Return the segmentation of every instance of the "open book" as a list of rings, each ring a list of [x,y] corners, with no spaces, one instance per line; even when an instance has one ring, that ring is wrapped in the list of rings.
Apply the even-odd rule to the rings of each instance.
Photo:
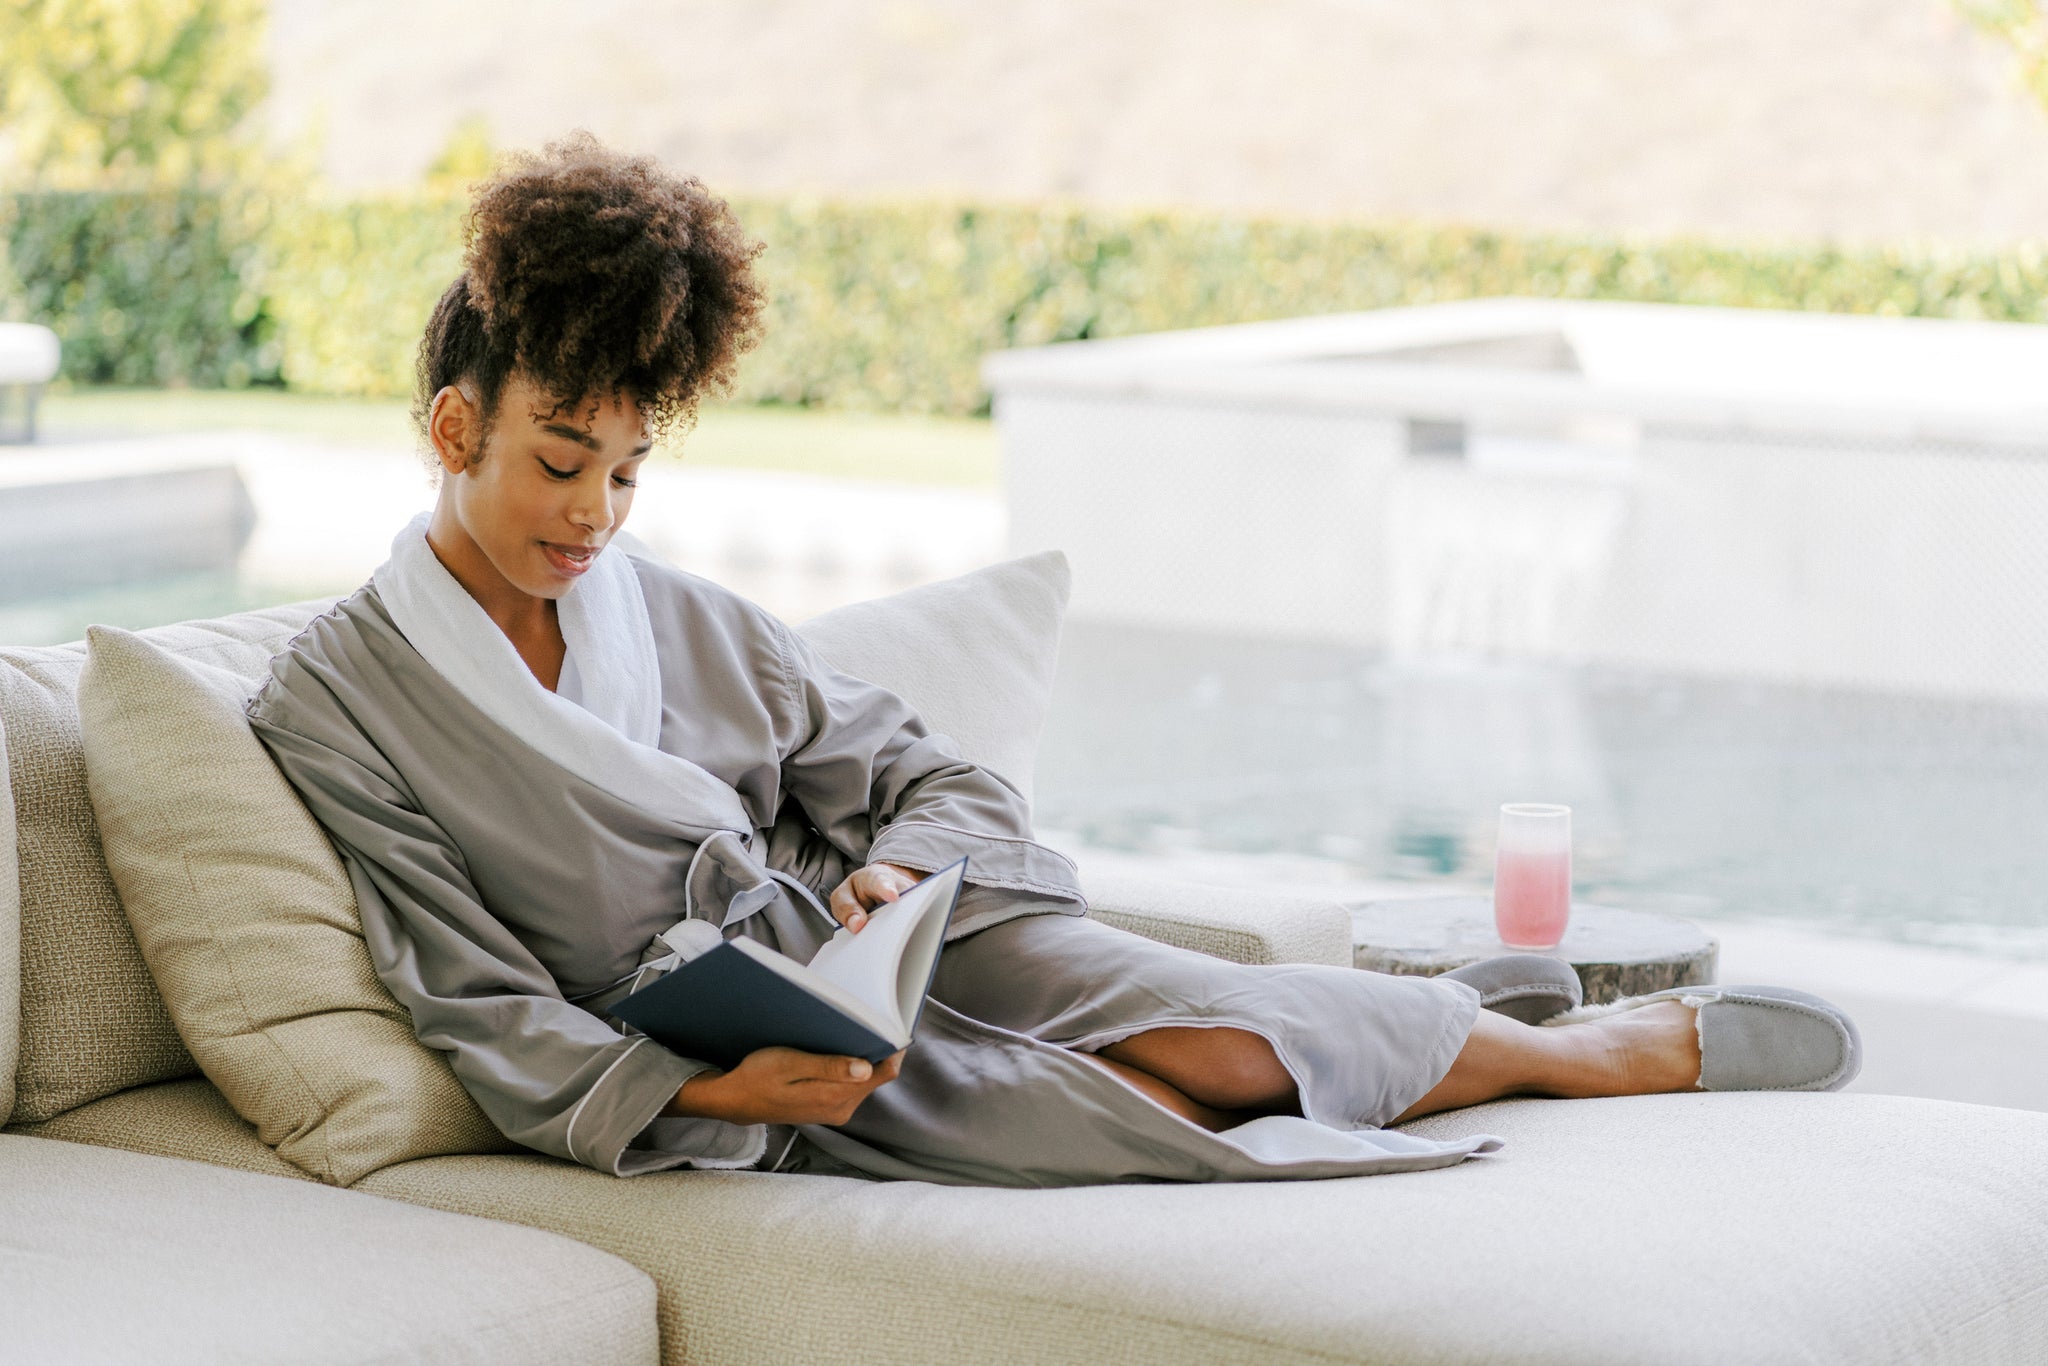
[[[964,882],[967,860],[963,857],[871,911],[867,924],[856,935],[842,928],[804,965],[747,937],[724,940],[686,961],[654,983],[615,1002],[609,1011],[678,1054],[730,1068],[757,1048],[780,1045],[820,1054],[858,1056],[877,1063],[907,1045],[927,994],[948,925]]]

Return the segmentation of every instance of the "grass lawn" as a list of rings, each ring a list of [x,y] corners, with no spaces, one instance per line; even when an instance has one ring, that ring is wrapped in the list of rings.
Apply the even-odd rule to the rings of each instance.
[[[917,484],[993,489],[998,483],[998,441],[988,420],[839,412],[806,409],[727,406],[705,408],[697,425],[667,457],[702,466],[783,471]],[[412,447],[414,439],[404,402],[339,398],[271,390],[232,391],[80,388],[48,393],[41,409],[41,427],[50,440],[211,430],[257,430],[316,437],[345,444]]]

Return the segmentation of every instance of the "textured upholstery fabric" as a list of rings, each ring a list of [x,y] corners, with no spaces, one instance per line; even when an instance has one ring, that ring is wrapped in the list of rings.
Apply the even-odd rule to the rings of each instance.
[[[71,1109],[46,1121],[9,1126],[7,1133],[200,1161],[234,1169],[307,1181],[316,1180],[309,1172],[283,1159],[257,1136],[255,1128],[238,1116],[221,1092],[201,1075],[124,1090]]]
[[[1049,550],[989,566],[950,579],[825,612],[800,623],[796,631],[836,668],[897,693],[921,714],[934,730],[952,737],[966,758],[993,771],[1031,798],[1037,747],[1049,706],[1070,575],[1064,554]]]
[[[548,1366],[563,1362],[648,1366],[658,1358],[653,1287],[643,1273],[586,1245],[532,1230],[198,1164],[30,1138],[0,1136],[0,1304],[7,1305],[4,1350],[10,1360],[81,1365],[146,1361],[162,1366],[294,1363],[311,1366],[403,1361]]]
[[[1438,1138],[1484,1130],[1509,1140],[1501,1155],[1448,1170],[1327,1182],[1012,1191],[754,1173],[665,1173],[624,1182],[542,1156],[445,1157],[392,1166],[361,1181],[355,1191],[548,1228],[621,1255],[658,1281],[664,1357],[669,1363],[874,1362],[1355,1362],[1386,1366],[1487,1362],[1635,1366],[1740,1361],[1883,1366],[1887,1363],[2036,1363],[2048,1359],[2048,1189],[2037,1179],[2048,1115],[1856,1093],[1729,1093],[1579,1101],[1511,1101],[1432,1117],[1402,1127]],[[27,1132],[292,1173],[201,1079],[124,1091]]]
[[[128,1086],[192,1073],[195,1065],[178,1036],[133,940],[102,857],[85,781],[75,694],[86,656],[83,645],[0,649],[0,728],[4,726],[18,860],[21,1002],[14,1120],[37,1120]],[[155,628],[148,638],[181,657],[254,672],[320,609],[321,604],[297,604],[210,622]]]
[[[20,885],[18,871],[14,802],[10,799],[0,799],[0,1127],[8,1123],[14,1106],[16,1070],[19,1048],[21,946],[20,941]],[[6,772],[6,738],[4,725],[0,725],[0,775]]]
[[[379,982],[365,945],[351,884],[332,845],[250,730],[242,710],[255,677],[170,654],[135,634],[95,627],[78,697],[90,790],[109,868],[142,952],[182,1037],[205,1073],[278,1154],[331,1184],[347,1185],[381,1166],[422,1156],[514,1150],[464,1090],[443,1056],[417,1042],[409,1015]]]
[[[1513,1101],[1437,1116],[1406,1128],[1440,1137],[1485,1130],[1509,1140],[1501,1156],[1439,1171],[1302,1183],[996,1190],[755,1173],[668,1173],[622,1182],[540,1158],[438,1158],[384,1169],[357,1188],[551,1228],[615,1252],[652,1273],[660,1286],[665,1359],[698,1362],[1354,1362],[1390,1366],[1477,1362],[1687,1366],[1742,1362],[2011,1366],[2048,1360],[2048,1184],[2038,1180],[2048,1114],[1859,1094],[1725,1093],[1578,1101]]]
[[[1353,961],[1350,915],[1337,902],[1310,896],[1245,888],[1176,882],[1122,874],[1084,871],[1082,881],[1091,917],[1156,940],[1240,963],[1315,963],[1350,967]]]

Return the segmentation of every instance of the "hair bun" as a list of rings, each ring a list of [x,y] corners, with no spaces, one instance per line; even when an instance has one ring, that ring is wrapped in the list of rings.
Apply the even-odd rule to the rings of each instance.
[[[577,132],[533,154],[511,154],[476,191],[465,224],[465,272],[429,329],[426,348],[434,341],[447,307],[473,309],[489,410],[506,374],[516,368],[565,402],[622,390],[632,393],[657,430],[692,412],[701,393],[728,386],[739,355],[753,342],[763,299],[749,267],[762,247],[747,238],[728,206],[694,178],[670,173],[652,158],[612,152],[587,132]],[[423,347],[422,383],[438,378]]]

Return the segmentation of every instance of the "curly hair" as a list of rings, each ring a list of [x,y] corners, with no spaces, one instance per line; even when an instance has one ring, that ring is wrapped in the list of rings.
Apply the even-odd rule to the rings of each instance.
[[[579,131],[532,154],[511,155],[476,190],[464,226],[464,270],[438,300],[418,349],[412,417],[424,440],[433,397],[445,386],[469,380],[476,388],[487,431],[507,382],[515,373],[549,394],[560,413],[591,398],[625,392],[639,404],[656,438],[693,421],[702,394],[729,388],[739,357],[756,339],[764,296],[750,269],[762,246],[746,237],[732,211],[693,177],[677,177],[648,157],[619,154]]]

